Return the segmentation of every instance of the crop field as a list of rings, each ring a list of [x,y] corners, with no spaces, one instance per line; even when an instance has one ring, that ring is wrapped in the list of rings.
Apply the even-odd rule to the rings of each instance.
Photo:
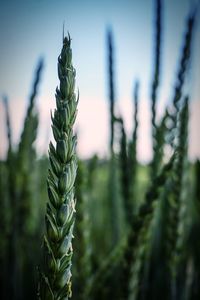
[[[124,117],[116,107],[116,93],[114,47],[114,35],[111,29],[107,29],[106,36],[107,78],[109,126],[107,130],[109,134],[108,155],[103,158],[97,153],[86,159],[80,158],[76,148],[79,141],[79,134],[75,126],[81,100],[81,91],[77,91],[78,84],[73,58],[73,37],[63,29],[63,36],[57,61],[58,86],[55,90],[55,109],[49,115],[52,135],[47,154],[39,154],[35,145],[38,137],[39,117],[36,103],[44,67],[43,58],[38,61],[20,139],[17,145],[13,142],[13,129],[10,114],[11,103],[6,95],[2,97],[7,144],[6,154],[0,161],[0,300],[69,300],[200,300],[200,159],[190,160],[188,153],[190,132],[189,128],[191,100],[190,89],[186,88],[193,54],[193,44],[197,22],[197,7],[193,6],[188,13],[176,66],[175,80],[171,93],[172,97],[162,116],[158,119],[159,93],[162,69],[162,63],[163,19],[164,12],[162,0],[154,0],[154,51],[152,75],[150,86],[150,127],[152,146],[152,160],[144,164],[138,158],[138,150],[140,122],[139,116],[142,84],[139,79],[135,80],[132,103],[133,110],[131,135],[127,133]]]

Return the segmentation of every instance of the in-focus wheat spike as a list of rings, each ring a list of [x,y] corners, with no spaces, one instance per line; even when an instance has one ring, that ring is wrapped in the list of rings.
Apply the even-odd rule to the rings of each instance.
[[[171,122],[172,122],[169,135],[169,142],[171,146],[173,146],[176,133],[177,118],[180,110],[181,101],[183,90],[184,85],[188,69],[191,53],[192,43],[194,32],[194,28],[196,16],[196,11],[191,13],[190,14],[187,21],[186,27],[186,31],[185,33],[183,46],[181,55],[180,62],[178,69],[174,92],[172,101],[173,103],[173,110],[170,115]]]
[[[110,110],[110,147],[111,155],[113,154],[114,136],[114,110],[115,98],[114,79],[113,59],[113,50],[114,52],[113,45],[113,37],[111,29],[109,29],[107,33],[107,37],[108,53],[108,67],[109,85],[109,92]]]
[[[76,136],[73,135],[73,127],[76,117],[78,100],[74,91],[75,87],[75,70],[72,64],[72,60],[71,39],[69,35],[63,39],[63,46],[60,54],[58,58],[58,76],[60,81],[60,85],[56,90],[56,108],[52,117],[52,127],[54,138],[56,142],[56,147],[50,142],[49,149],[49,153],[50,167],[47,182],[49,200],[47,204],[47,210],[45,218],[46,230],[44,241],[45,268],[42,277],[42,284],[40,294],[41,299],[50,299],[54,300],[63,299],[67,299],[71,297],[71,270],[73,249],[72,248],[72,242],[75,213],[74,185],[77,169],[77,161],[75,152],[76,142]]]
[[[156,106],[158,89],[160,81],[160,70],[161,50],[161,44],[162,24],[162,0],[156,0],[156,6],[155,35],[155,47],[154,56],[155,54],[154,61],[154,68],[153,72],[154,72],[152,85],[151,92],[151,99],[152,119],[152,129],[153,145],[153,149],[155,153],[156,142],[157,144],[156,137],[156,132],[157,128],[156,123]],[[152,172],[155,176],[154,170]]]

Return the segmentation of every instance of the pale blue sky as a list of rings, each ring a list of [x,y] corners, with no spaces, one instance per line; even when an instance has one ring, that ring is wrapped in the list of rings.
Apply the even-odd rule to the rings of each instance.
[[[70,33],[73,39],[74,63],[76,67],[79,87],[82,92],[86,91],[93,96],[97,95],[105,96],[105,77],[106,73],[105,58],[105,32],[107,25],[111,25],[114,33],[116,50],[116,64],[118,92],[120,97],[120,90],[130,90],[134,76],[139,76],[146,87],[151,76],[151,60],[153,52],[153,9],[154,1],[150,0],[141,1],[127,0],[110,0],[105,1],[77,0],[70,1],[66,0],[1,0],[0,19],[0,30],[1,50],[0,61],[1,68],[0,77],[0,90],[10,93],[11,98],[18,96],[25,97],[29,90],[32,77],[32,72],[39,56],[44,55],[46,63],[46,68],[44,80],[49,82],[43,86],[44,90],[55,89],[56,71],[56,59],[61,47],[62,24],[65,20],[65,27]],[[179,1],[164,1],[163,78],[163,82],[173,83],[173,75],[176,68],[176,62],[180,52],[185,18],[189,9],[190,0]],[[197,37],[196,34],[195,61],[198,54]],[[195,79],[194,86],[198,89],[198,84]],[[198,38],[200,38],[199,29]]]
[[[45,59],[45,69],[40,90],[42,97],[52,99],[57,83],[57,58],[62,45],[62,26],[64,20],[66,31],[69,31],[72,38],[73,56],[74,65],[77,71],[77,84],[79,88],[82,101],[86,99],[94,99],[94,101],[107,101],[107,85],[106,44],[106,29],[109,24],[113,28],[115,51],[116,88],[117,100],[124,99],[131,99],[132,95],[133,80],[137,77],[141,80],[141,97],[149,100],[152,69],[154,26],[154,0],[103,0],[99,1],[89,0],[0,0],[0,93],[7,93],[11,102],[16,99],[25,101],[28,97],[32,83],[33,74],[38,58],[42,55]],[[163,101],[169,101],[177,68],[177,62],[182,44],[185,21],[191,1],[187,0],[164,1],[163,47],[162,58],[162,91],[160,95]],[[200,27],[198,23],[194,46],[194,54],[189,86],[194,100],[199,100],[200,90],[200,67],[198,69],[200,48]]]

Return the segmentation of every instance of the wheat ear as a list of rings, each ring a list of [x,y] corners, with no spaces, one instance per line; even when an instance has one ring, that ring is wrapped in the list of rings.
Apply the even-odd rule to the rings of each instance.
[[[71,270],[73,249],[72,244],[74,221],[75,206],[74,189],[74,185],[77,169],[77,161],[75,153],[76,142],[76,138],[73,134],[73,127],[76,117],[78,100],[74,92],[75,86],[75,70],[72,64],[71,38],[68,34],[68,37],[64,37],[62,50],[58,58],[58,75],[60,82],[60,86],[56,90],[56,108],[52,117],[52,127],[54,138],[56,142],[56,148],[51,142],[49,146],[49,155],[50,165],[47,183],[49,200],[47,204],[47,210],[45,218],[46,230],[44,238],[44,249],[45,263],[44,272],[42,275],[42,285],[40,291],[40,295],[41,299],[67,299],[71,297]]]

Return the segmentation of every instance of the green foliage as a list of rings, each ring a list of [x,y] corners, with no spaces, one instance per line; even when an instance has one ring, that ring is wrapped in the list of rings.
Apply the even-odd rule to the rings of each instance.
[[[192,299],[196,300],[199,298],[200,292],[199,282],[200,278],[200,242],[198,238],[200,231],[200,191],[199,187],[200,171],[200,162],[198,159],[195,163],[193,168],[194,182],[193,198],[190,207],[190,217],[192,214],[192,218],[189,219],[189,230],[186,241],[187,257],[187,262],[186,271],[187,269],[186,278],[186,287],[185,292],[187,295],[188,299],[192,300]]]
[[[125,249],[126,243],[126,238],[123,238],[119,244],[112,250],[95,273],[93,275],[91,279],[89,293],[89,297],[92,299],[109,299],[114,297],[117,299],[119,296],[120,290],[120,286],[116,285],[120,278],[119,278],[121,267],[123,260],[123,254]]]
[[[35,168],[36,154],[35,150],[34,143],[36,139],[38,126],[38,115],[35,108],[35,99],[38,92],[38,85],[40,81],[41,73],[43,66],[43,60],[39,60],[35,76],[35,80],[33,85],[33,89],[30,98],[29,104],[27,110],[26,116],[24,121],[24,125],[19,144],[17,154],[17,167],[20,173],[20,178],[19,175],[16,179],[16,183],[18,187],[17,196],[20,200],[19,202],[18,213],[20,215],[20,219],[18,221],[20,234],[26,235],[35,230],[34,225],[35,227],[34,216],[31,215],[34,214],[34,201],[36,201],[34,198],[34,183],[35,179],[34,174]],[[33,223],[31,224],[32,219]]]
[[[132,286],[132,279],[134,268],[135,259],[137,255],[138,247],[145,247],[145,243],[144,239],[146,238],[146,232],[147,232],[153,216],[155,203],[159,199],[161,187],[165,184],[168,175],[171,170],[175,156],[173,155],[169,162],[164,166],[160,174],[156,177],[154,179],[149,189],[146,194],[145,201],[140,207],[137,215],[132,219],[131,230],[130,230],[126,249],[124,255],[123,278],[123,299],[128,299],[130,291],[132,294],[138,293],[134,289],[138,287]],[[138,270],[135,272],[138,273]]]
[[[37,216],[33,214],[36,206],[35,190],[37,189],[35,183],[35,166],[36,156],[33,144],[36,138],[38,122],[38,117],[35,111],[35,100],[41,73],[43,66],[42,59],[39,63],[36,71],[35,80],[29,102],[18,150],[13,147],[11,126],[7,98],[4,99],[6,114],[8,149],[6,162],[1,164],[5,166],[3,173],[4,178],[3,182],[4,188],[2,191],[2,201],[5,202],[4,209],[2,212],[6,220],[5,236],[3,240],[5,240],[6,246],[3,258],[6,267],[4,275],[6,282],[2,289],[9,299],[19,299],[26,298],[29,292],[34,291],[36,287],[36,283],[34,277],[34,269],[35,261],[30,259],[30,254],[33,249],[31,245],[31,238],[35,235],[37,221],[36,223]],[[27,285],[27,272],[29,273],[30,279]]]
[[[76,299],[84,300],[88,298],[89,287],[91,274],[91,255],[90,226],[89,211],[88,202],[88,198],[86,182],[87,175],[85,166],[83,162],[79,160],[78,166],[78,170],[76,182],[76,192],[75,194],[77,203],[76,206],[76,220],[74,234],[75,238],[74,243],[74,247],[76,250],[73,257],[74,263],[73,262],[74,278],[74,285],[73,283],[74,290],[73,294]]]

